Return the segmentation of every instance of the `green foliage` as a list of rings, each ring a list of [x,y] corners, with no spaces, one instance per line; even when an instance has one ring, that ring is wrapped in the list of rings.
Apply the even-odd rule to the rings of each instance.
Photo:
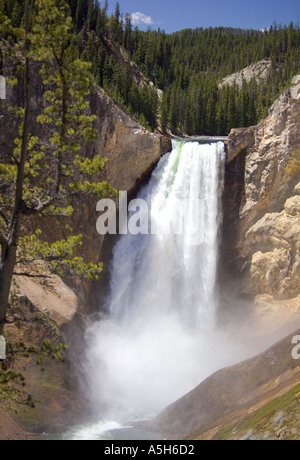
[[[285,393],[273,399],[258,409],[249,412],[245,411],[244,417],[233,423],[224,427],[218,432],[214,436],[213,440],[243,439],[251,430],[253,438],[258,440],[262,439],[278,439],[279,424],[276,421],[276,416],[280,414],[284,424],[286,435],[285,440],[296,440],[298,433],[299,419],[297,415],[299,411],[300,384]]]
[[[142,32],[132,26],[130,14],[126,13],[124,20],[118,2],[113,15],[108,16],[108,2],[99,4],[96,0],[69,0],[69,11],[73,21],[60,25],[62,32],[72,24],[77,34],[74,44],[81,57],[91,64],[91,70],[97,83],[119,104],[131,115],[136,117],[148,129],[153,130],[157,128],[157,114],[160,109],[162,129],[186,134],[227,134],[231,128],[254,124],[267,115],[268,108],[280,93],[289,83],[292,76],[299,72],[300,64],[300,29],[292,23],[288,26],[279,26],[275,24],[266,31],[245,30],[229,28],[189,29],[169,35],[162,30]],[[223,78],[248,66],[264,58],[272,58],[273,66],[266,81],[258,85],[253,81],[244,85],[242,91],[238,87],[218,89],[218,84]],[[145,97],[144,88],[135,81],[129,64],[122,68],[111,50],[107,48],[107,39],[118,52],[124,55],[124,48],[132,61],[137,63],[144,74],[159,88],[166,92],[160,108],[157,93],[152,87],[152,94]],[[23,7],[21,0],[3,0],[2,10],[11,20],[11,26],[16,27],[22,21]]]
[[[117,3],[114,14],[109,17],[107,15],[107,3],[102,7],[91,0],[85,11],[89,10],[94,12],[88,14],[82,13],[82,21],[78,21],[78,17],[73,17],[77,27],[78,35],[76,41],[77,46],[82,57],[87,61],[91,63],[91,70],[97,82],[107,93],[112,99],[120,105],[130,115],[136,118],[144,121],[143,125],[153,132],[157,127],[158,97],[155,88],[146,88],[138,84],[133,73],[129,58],[127,64],[120,65],[117,55],[126,54],[123,47],[130,51],[133,45],[133,34],[130,14],[125,14],[125,22],[122,17],[119,4]],[[110,42],[110,50],[107,49],[107,42]],[[113,55],[112,50],[114,48],[116,56]],[[95,20],[89,20],[90,15]],[[76,4],[80,5],[79,0]],[[82,25],[78,28],[79,23]]]
[[[95,280],[102,271],[102,264],[86,263],[78,254],[82,241],[82,235],[72,235],[68,238],[52,242],[43,240],[41,231],[37,230],[33,235],[22,236],[22,218],[36,216],[47,217],[51,216],[70,217],[75,212],[69,201],[73,194],[104,196],[114,196],[116,192],[108,183],[97,180],[106,163],[106,158],[88,158],[82,154],[82,147],[96,138],[96,132],[94,128],[95,117],[90,114],[89,98],[94,82],[91,71],[92,64],[81,60],[75,43],[74,24],[69,13],[69,4],[64,0],[30,0],[30,15],[27,7],[24,12],[24,3],[17,0],[3,0],[0,5],[0,73],[5,75],[9,91],[17,91],[25,84],[24,94],[20,97],[11,99],[21,101],[20,106],[1,103],[5,110],[5,123],[17,127],[13,148],[7,146],[0,154],[0,242],[1,246],[0,269],[0,332],[7,317],[9,294],[11,302],[16,294],[11,288],[14,268],[17,264],[17,274],[34,275],[26,273],[26,266],[39,259],[47,262],[47,268],[61,276],[74,276]],[[7,404],[13,411],[20,403],[33,408],[36,401],[26,393],[25,369],[20,369],[19,362],[34,356],[37,364],[44,370],[44,362],[47,358],[63,361],[64,345],[53,346],[47,341],[39,348],[28,348],[22,343],[8,343],[6,361],[2,363],[0,371],[0,402]],[[43,88],[43,111],[38,114],[32,109],[31,102],[34,96],[33,72],[40,72]],[[75,11],[80,28],[81,12],[92,2],[88,1],[71,2],[71,12]],[[96,26],[93,8],[88,8],[88,18],[91,28]],[[33,126],[40,125],[34,134],[30,132],[32,116],[37,117]],[[71,227],[66,225],[65,230],[72,233]]]
[[[41,240],[41,232],[37,230],[36,234],[30,236],[26,236],[20,240],[18,251],[18,256],[17,263],[22,266],[25,266],[36,260],[45,260],[52,272],[57,274],[60,276],[72,276],[83,277],[90,280],[97,279],[103,268],[103,264],[84,263],[83,258],[76,256],[76,253],[82,244],[82,235],[71,236],[67,239],[57,241],[51,244],[46,241]]]
[[[127,49],[133,61],[137,63],[146,76],[153,81],[156,86],[164,91],[161,113],[161,126],[163,130],[170,129],[173,133],[200,134],[213,134],[226,135],[232,128],[253,125],[267,115],[267,111],[271,104],[290,83],[291,77],[300,71],[300,29],[291,23],[288,27],[272,27],[267,31],[259,31],[224,28],[185,30],[169,35],[160,30],[143,32],[135,29],[132,34],[130,45]],[[223,78],[265,58],[272,59],[272,66],[266,80],[258,84],[255,80],[243,84],[242,88],[237,86],[218,88],[218,84]]]
[[[67,349],[67,346],[63,344],[60,344],[54,347],[49,340],[45,340],[42,344],[38,352],[34,351],[36,352],[38,356],[37,357],[36,364],[41,367],[41,371],[44,372],[44,362],[46,358],[51,358],[51,360],[55,360],[59,362],[64,363],[65,362],[65,358],[64,356]]]
[[[248,126],[254,124],[267,115],[267,110],[283,89],[289,85],[291,77],[300,71],[300,29],[292,23],[288,26],[272,26],[269,30],[261,31],[226,28],[217,28],[186,30],[169,35],[162,30],[142,32],[136,28],[132,30],[131,17],[127,13],[123,21],[118,4],[115,13],[108,19],[106,6],[94,11],[98,18],[98,27],[93,29],[91,20],[83,22],[78,39],[78,44],[85,58],[92,63],[92,71],[98,82],[112,98],[151,131],[157,128],[158,111],[160,111],[160,123],[163,131],[168,129],[179,134],[213,134],[226,135],[234,127]],[[120,67],[119,63],[107,52],[104,36],[109,38],[115,45],[124,47],[132,61],[137,63],[141,70],[157,87],[165,92],[160,108],[156,90],[152,91],[152,96],[143,94],[144,88],[137,85],[128,68]],[[243,85],[242,89],[236,86],[219,89],[218,84],[223,78],[246,67],[264,58],[272,59],[272,67],[266,80],[258,84],[254,80]]]

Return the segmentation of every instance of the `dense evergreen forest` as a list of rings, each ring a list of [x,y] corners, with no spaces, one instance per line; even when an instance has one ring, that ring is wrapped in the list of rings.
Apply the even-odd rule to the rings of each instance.
[[[69,0],[70,10],[74,24],[74,42],[81,57],[92,63],[92,69],[96,82],[118,103],[124,107],[127,112],[138,119],[143,125],[152,130],[158,129],[178,134],[199,135],[227,135],[232,127],[248,126],[255,124],[267,114],[267,110],[283,89],[289,85],[292,77],[300,71],[300,28],[292,23],[287,26],[274,24],[264,31],[260,31],[224,28],[185,30],[172,34],[167,34],[162,30],[144,32],[132,26],[130,13],[122,14],[118,2],[113,15],[108,16],[108,3],[94,0]],[[264,58],[270,58],[272,63],[268,76],[263,82],[258,82],[254,79],[248,83],[244,82],[242,87],[235,85],[219,88],[218,84],[224,77]],[[10,17],[16,26],[23,20],[23,0],[2,0],[0,10]],[[129,61],[135,62],[146,77],[146,83],[137,81]],[[156,89],[163,90],[163,94]]]

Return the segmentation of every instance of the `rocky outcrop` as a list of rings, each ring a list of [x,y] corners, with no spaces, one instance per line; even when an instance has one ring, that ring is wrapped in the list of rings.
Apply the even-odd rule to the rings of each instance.
[[[253,146],[255,140],[254,137],[254,131],[253,126],[249,128],[238,128],[231,131],[230,135],[227,140],[227,163],[231,163],[233,160],[250,146]]]
[[[79,390],[77,379],[80,368],[73,374],[73,368],[76,364],[76,355],[80,353],[80,342],[79,338],[82,334],[79,318],[80,304],[73,291],[63,283],[59,277],[51,275],[51,279],[16,277],[12,291],[11,306],[5,329],[6,340],[14,350],[19,350],[21,341],[27,349],[36,350],[36,352],[21,353],[12,363],[11,356],[8,352],[10,370],[21,373],[25,379],[26,387],[14,382],[13,387],[24,394],[15,405],[10,401],[0,401],[0,440],[36,438],[44,433],[56,433],[65,432],[68,426],[76,420],[81,420],[86,409],[86,402]],[[43,359],[43,369],[37,363],[37,359],[43,357],[39,351],[45,341],[49,342],[53,348],[61,344],[65,344],[67,339],[69,348],[66,353],[66,362],[55,360],[45,355]],[[24,404],[28,394],[34,401],[35,408],[28,408]],[[31,271],[32,275],[40,270],[37,264]],[[7,410],[8,404],[15,408],[17,413]],[[72,367],[70,363],[70,357],[72,361]]]
[[[109,181],[115,188],[130,192],[134,190],[152,170],[162,155],[171,150],[172,147],[170,139],[155,133],[150,133],[130,117],[101,90],[99,88],[92,97],[91,104],[92,111],[97,117],[96,127],[99,134],[98,139],[89,149],[92,149],[94,153],[109,158],[105,172],[105,180]]]
[[[242,293],[253,296],[265,294],[281,299],[296,297],[300,294],[299,276],[300,272],[300,129],[300,102],[299,98],[300,82],[283,93],[270,109],[269,116],[255,127],[231,130],[228,140],[227,192],[227,203],[234,198],[236,207],[233,216],[233,207],[225,207],[225,221],[231,219],[231,229],[225,229],[225,240],[229,241],[229,235],[234,226],[235,237],[231,239],[231,249],[234,253],[235,263],[235,272],[241,276]]]
[[[285,202],[283,211],[276,213],[267,213],[246,232],[245,239],[245,245],[241,253],[247,256],[252,253],[250,273],[250,279],[251,283],[249,287],[250,291],[256,294],[258,289],[266,294],[279,296],[284,298],[289,297],[294,297],[299,294],[300,244],[300,195],[291,197]]]
[[[271,59],[264,59],[247,67],[241,71],[230,75],[223,79],[219,84],[219,88],[226,86],[231,86],[235,84],[241,88],[244,82],[249,83],[253,78],[259,83],[267,78],[272,65]]]
[[[76,316],[83,307],[80,302],[74,291],[64,283],[59,276],[51,274],[47,268],[46,262],[38,261],[31,265],[30,269],[27,268],[30,273],[31,277],[23,276],[15,276],[13,282],[13,288],[18,293],[17,297],[25,297],[39,310],[49,317],[49,319],[55,323],[58,329],[62,331],[74,322],[74,327],[76,323]],[[46,277],[38,277],[42,272]]]

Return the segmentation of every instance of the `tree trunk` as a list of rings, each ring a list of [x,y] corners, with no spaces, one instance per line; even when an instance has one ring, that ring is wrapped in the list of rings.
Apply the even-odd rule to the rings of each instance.
[[[8,246],[4,258],[2,256],[0,271],[0,294],[1,292],[0,301],[0,334],[2,334],[6,316],[9,304],[9,299],[12,280],[16,258],[16,252],[17,248],[14,244],[10,246]]]
[[[0,267],[0,334],[2,333],[9,304],[9,298],[14,269],[16,262],[17,249],[20,235],[21,218],[23,198],[23,191],[25,172],[25,166],[27,154],[29,131],[30,94],[29,79],[29,69],[30,65],[29,60],[30,42],[28,37],[29,29],[29,0],[25,0],[25,44],[24,48],[25,54],[24,81],[25,85],[24,90],[25,95],[24,108],[24,114],[21,151],[20,158],[18,165],[18,169],[13,210],[8,233],[8,238],[6,242],[2,242],[2,249]]]

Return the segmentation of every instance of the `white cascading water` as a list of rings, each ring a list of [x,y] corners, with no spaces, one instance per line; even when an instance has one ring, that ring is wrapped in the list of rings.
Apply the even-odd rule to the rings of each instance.
[[[85,371],[87,376],[87,392],[94,408],[112,420],[123,418],[123,422],[131,416],[142,416],[159,411],[192,389],[221,365],[219,358],[215,358],[219,344],[215,340],[218,299],[216,285],[221,207],[225,159],[224,143],[202,144],[195,142],[174,142],[173,151],[162,158],[153,174],[148,186],[139,195],[148,202],[151,213],[152,228],[160,228],[159,234],[121,236],[115,247],[111,278],[110,293],[107,302],[108,315],[89,327],[87,334],[87,347]]]

